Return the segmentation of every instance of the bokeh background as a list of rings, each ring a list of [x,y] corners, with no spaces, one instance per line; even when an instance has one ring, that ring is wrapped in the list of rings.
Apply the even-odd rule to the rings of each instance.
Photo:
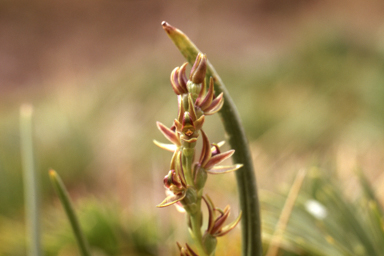
[[[384,176],[381,171],[384,161],[384,3],[380,1],[304,1],[298,0],[216,1],[168,1],[140,0],[91,1],[1,0],[0,7],[0,255],[25,255],[25,230],[19,132],[19,107],[27,102],[34,106],[34,145],[42,199],[43,242],[45,255],[76,255],[77,249],[67,220],[48,179],[48,168],[54,168],[62,177],[69,190],[95,255],[176,255],[175,240],[183,243],[189,240],[184,217],[173,208],[159,209],[154,206],[164,199],[162,180],[167,171],[171,155],[159,149],[152,143],[153,139],[164,141],[155,124],[156,120],[170,126],[177,113],[177,102],[169,81],[170,72],[185,61],[159,25],[164,20],[184,31],[208,57],[219,73],[236,103],[249,139],[260,189],[285,194],[298,170],[318,166],[337,180],[341,190],[351,199],[359,193],[353,169],[363,169],[380,200],[384,203]],[[234,174],[210,177],[207,190],[218,206],[231,205],[236,216],[238,211],[237,192]],[[220,240],[218,255],[240,255],[240,228]],[[218,116],[207,118],[206,131],[211,141],[224,141],[225,135]]]

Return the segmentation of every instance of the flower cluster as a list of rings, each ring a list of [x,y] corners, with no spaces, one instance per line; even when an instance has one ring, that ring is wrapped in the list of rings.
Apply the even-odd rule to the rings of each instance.
[[[202,129],[206,116],[214,114],[220,110],[224,102],[223,93],[216,96],[214,90],[214,81],[211,76],[207,90],[205,78],[207,67],[207,60],[204,54],[199,53],[187,79],[186,72],[187,62],[173,70],[170,78],[172,87],[178,98],[178,115],[170,128],[157,121],[157,127],[172,144],[166,144],[154,141],[156,145],[166,150],[173,152],[169,171],[163,180],[167,195],[166,199],[157,206],[164,207],[174,204],[189,214],[190,228],[197,245],[200,255],[213,255],[216,245],[216,237],[224,235],[234,228],[240,220],[242,214],[232,223],[228,225],[223,225],[230,212],[229,205],[223,210],[216,208],[208,196],[203,196],[203,189],[207,179],[207,174],[220,174],[235,171],[243,166],[239,164],[226,166],[217,165],[234,154],[234,150],[220,152],[220,146],[224,143],[211,144],[206,134]],[[202,216],[201,211],[201,203],[202,199],[206,203],[208,210],[208,226],[204,234],[201,233]],[[184,248],[178,244],[180,255],[197,255],[188,244]],[[202,147],[199,160],[195,162],[196,143],[201,133]]]

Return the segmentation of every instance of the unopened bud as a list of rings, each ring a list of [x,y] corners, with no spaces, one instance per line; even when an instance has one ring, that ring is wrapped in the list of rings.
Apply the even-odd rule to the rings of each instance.
[[[200,190],[205,187],[204,186],[207,180],[207,175],[206,171],[203,170],[200,166],[196,165],[195,167],[194,178],[195,185],[197,190]]]
[[[206,72],[207,66],[207,59],[205,54],[199,53],[191,70],[189,80],[196,84],[201,84],[205,79]]]
[[[168,174],[164,177],[163,182],[165,187],[171,190],[176,194],[181,192],[183,188],[178,178],[175,170],[170,170]]]
[[[171,183],[168,175],[166,175],[163,180],[164,186],[169,189],[171,185]]]
[[[203,242],[205,250],[206,251],[208,255],[212,255],[215,251],[217,243],[217,238],[208,233],[204,233],[206,234],[203,237]]]
[[[183,205],[185,210],[190,214],[191,214],[195,213],[197,209],[197,205],[196,203],[197,199],[197,195],[195,189],[191,188],[188,188],[186,192],[186,194],[185,198],[181,201]]]

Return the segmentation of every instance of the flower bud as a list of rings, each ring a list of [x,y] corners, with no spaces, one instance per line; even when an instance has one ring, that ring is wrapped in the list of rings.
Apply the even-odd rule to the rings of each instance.
[[[207,175],[206,171],[203,170],[200,166],[196,165],[195,167],[194,176],[194,182],[197,190],[200,190],[205,187],[204,186],[207,180]]]
[[[201,84],[205,79],[206,72],[207,66],[207,59],[205,54],[199,53],[191,70],[189,80],[196,84]]]
[[[193,100],[196,100],[202,89],[202,84],[193,83],[190,79],[187,83],[188,92],[191,94]]]
[[[169,178],[169,175],[166,175],[163,180],[164,186],[169,189],[172,184]]]
[[[180,194],[182,193],[184,189],[179,178],[178,178],[175,170],[170,170],[168,174],[164,177],[163,182],[165,187],[170,190],[176,195]]]
[[[203,242],[205,250],[206,251],[208,255],[212,255],[214,252],[216,248],[217,242],[217,238],[208,233],[205,233],[204,237],[203,235]]]
[[[195,189],[191,188],[188,188],[186,192],[186,194],[185,198],[181,201],[186,211],[191,214],[195,213],[197,209],[197,205],[196,203],[197,199],[197,195]]]

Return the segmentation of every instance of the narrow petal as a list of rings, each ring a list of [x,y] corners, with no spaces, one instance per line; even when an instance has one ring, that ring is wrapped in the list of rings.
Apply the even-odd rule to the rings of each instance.
[[[185,110],[184,107],[182,95],[181,97],[179,94],[178,99],[178,120],[181,124],[184,114]]]
[[[176,242],[179,249],[181,252],[182,246],[178,243],[180,242]]]
[[[175,170],[176,168],[176,162],[178,154],[180,154],[180,153],[179,149],[177,152],[176,150],[172,156],[171,160],[170,167],[171,170]]]
[[[200,118],[195,121],[194,126],[195,124],[195,129],[198,130],[200,130],[201,129],[203,125],[205,120],[205,116],[203,114]]]
[[[230,157],[234,154],[235,151],[233,150],[229,150],[229,151],[222,153],[216,155],[210,158],[210,159],[203,167],[208,170],[212,168],[215,165],[220,163],[226,159]]]
[[[236,220],[226,226],[222,228],[218,234],[215,235],[218,236],[223,236],[227,234],[229,232],[236,227],[236,226],[240,221],[242,216],[242,212],[240,212],[240,213]]]
[[[209,106],[205,109],[204,110],[204,114],[209,115],[211,115],[218,112],[222,107],[224,103],[223,94],[222,92],[220,95],[215,98]]]
[[[197,68],[201,60],[201,55],[203,54],[199,53],[197,54],[199,55],[197,55],[194,63],[191,69],[190,74],[190,81],[191,79],[192,73],[195,72],[195,71]]]
[[[186,193],[184,193],[177,195],[173,195],[169,196],[162,202],[158,205],[156,206],[160,208],[169,206],[178,202],[184,199],[186,195]]]
[[[230,208],[228,205],[225,209],[223,214],[215,220],[214,226],[211,231],[211,234],[214,235],[220,231],[222,227],[222,226],[228,217],[230,213]]]
[[[213,99],[214,93],[214,85],[212,76],[210,79],[210,83],[208,91],[206,95],[199,105],[200,108],[204,111],[205,111],[205,108],[209,107],[211,104]]]
[[[177,131],[180,132],[182,131],[182,125],[176,118],[174,121],[175,126]]]
[[[225,143],[225,141],[220,141],[222,142],[216,143],[219,148],[223,146]],[[211,151],[215,150],[215,149],[214,145],[212,148],[211,146]]]
[[[170,79],[172,87],[174,91],[177,95],[180,95],[182,93],[182,89],[180,85],[178,80],[179,72],[179,67],[176,67],[171,73]]]
[[[193,251],[191,247],[187,244],[186,243],[186,247],[188,251],[190,256],[198,256],[198,254]]]
[[[181,146],[179,138],[177,134],[170,129],[166,127],[166,126],[159,122],[157,122],[157,126],[158,128],[168,140],[177,146]]]
[[[208,170],[205,171],[210,174],[222,174],[231,172],[235,171],[239,169],[244,165],[240,164],[235,164],[237,165],[225,166],[215,166],[212,168]]]
[[[214,206],[211,200],[207,194],[205,197],[203,195],[204,202],[206,203],[208,210],[209,215],[208,222],[207,232],[210,233],[211,233],[212,227],[213,229],[215,219]]]
[[[198,96],[196,100],[195,105],[199,106],[202,101],[203,101],[204,97],[204,96],[206,93],[206,84],[205,79],[202,84],[202,87]]]
[[[195,107],[193,101],[192,96],[190,93],[188,96],[188,102],[189,106],[188,111],[190,114],[192,120],[195,121],[197,118],[195,110]]]
[[[154,144],[161,148],[171,152],[175,152],[177,150],[177,146],[174,144],[167,144],[159,142],[155,140],[153,140]]]
[[[178,76],[178,80],[181,90],[182,94],[188,93],[187,84],[188,79],[187,78],[185,72],[186,74],[186,68],[188,64],[188,62],[186,62],[180,67]]]
[[[210,148],[210,144],[207,136],[203,130],[201,130],[203,141],[202,149],[199,161],[200,165],[203,166],[209,161],[211,154]]]
[[[205,78],[207,65],[207,59],[205,55],[206,54],[199,53],[191,70],[190,74],[190,78],[189,78],[193,83],[198,84],[202,83]]]

